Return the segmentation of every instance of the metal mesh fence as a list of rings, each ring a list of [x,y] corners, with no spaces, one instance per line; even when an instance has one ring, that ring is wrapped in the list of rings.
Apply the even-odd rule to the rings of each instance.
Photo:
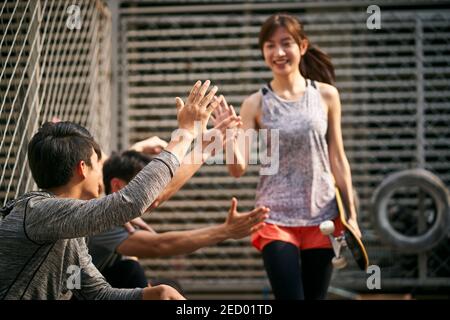
[[[344,140],[361,206],[360,219],[371,261],[381,267],[383,288],[387,290],[433,288],[450,288],[450,245],[447,238],[428,252],[407,255],[385,246],[373,226],[370,200],[375,189],[391,172],[419,167],[433,171],[448,187],[450,183],[450,36],[450,11],[437,2],[421,5],[420,9],[408,9],[404,2],[381,1],[381,30],[368,30],[366,7],[355,1],[307,1],[300,3],[289,1],[133,1],[117,0],[116,25],[111,25],[110,13],[102,0],[17,0],[0,2],[0,63],[0,201],[4,202],[32,188],[33,182],[26,165],[26,144],[38,126],[54,117],[77,122],[89,128],[106,150],[119,138],[121,148],[154,134],[167,140],[176,125],[174,97],[186,95],[191,85],[198,79],[211,79],[233,105],[238,106],[246,96],[260,88],[272,76],[263,63],[257,44],[257,36],[261,23],[272,13],[282,10],[299,16],[312,42],[331,55],[336,68],[337,84],[342,99]],[[148,276],[172,278],[181,282],[190,297],[235,297],[268,298],[270,291],[259,253],[251,247],[248,238],[202,249],[188,256],[143,260]],[[239,211],[252,209],[259,166],[251,166],[245,176],[239,179],[231,178],[223,165],[205,165],[177,195],[147,219],[157,231],[190,229],[223,222],[232,196],[239,198]],[[391,206],[395,207],[391,215],[397,228],[416,233],[420,231],[403,225],[408,213],[415,211],[416,190],[405,190]],[[367,274],[352,267],[334,272],[333,286],[365,291]],[[117,90],[110,91],[110,59],[117,48]],[[80,28],[68,28],[69,5],[76,5],[80,10]],[[118,136],[113,135],[111,100],[117,94],[119,107]],[[115,45],[110,47],[111,28],[117,28]],[[426,197],[427,210],[434,211]]]
[[[107,7],[101,0],[82,0],[72,1],[50,0],[0,1],[0,23],[1,27],[0,52],[0,160],[1,164],[0,179],[0,200],[4,203],[15,196],[33,188],[33,180],[26,163],[26,149],[28,141],[39,126],[55,117],[65,121],[73,121],[87,127],[108,152],[110,144],[110,72],[111,17]],[[74,12],[69,9],[70,5],[75,5]]]
[[[198,79],[211,79],[233,105],[239,106],[245,97],[260,88],[271,76],[262,59],[257,44],[257,35],[261,24],[270,14],[282,10],[298,15],[303,22],[310,40],[332,56],[335,65],[343,109],[342,123],[346,152],[352,168],[353,181],[359,195],[361,206],[360,219],[371,261],[381,267],[383,288],[389,290],[435,287],[450,288],[449,247],[448,238],[432,250],[423,254],[406,255],[392,250],[381,242],[372,224],[370,200],[375,189],[388,174],[405,169],[423,167],[437,174],[448,188],[450,181],[450,104],[449,80],[450,76],[450,11],[439,7],[439,3],[413,10],[397,2],[395,9],[385,0],[381,8],[381,30],[367,29],[367,5],[351,1],[344,5],[331,1],[297,3],[260,1],[255,2],[221,1],[200,5],[184,2],[120,1],[118,15],[118,46],[122,49],[119,59],[121,77],[119,82],[123,145],[154,135],[167,139],[176,125],[173,97],[186,95],[191,85]],[[165,277],[178,279],[193,297],[210,297],[215,291],[218,297],[240,293],[240,297],[268,297],[269,289],[259,253],[250,246],[248,238],[237,241],[227,241],[216,246],[202,249],[188,256],[143,261],[149,277]],[[237,196],[240,210],[252,209],[255,192],[258,166],[251,166],[245,176],[238,179],[231,178],[223,165],[205,166],[177,195],[159,210],[148,217],[148,221],[159,231],[195,228],[224,221],[231,196]],[[367,274],[351,267],[334,273],[333,286],[366,291]]]

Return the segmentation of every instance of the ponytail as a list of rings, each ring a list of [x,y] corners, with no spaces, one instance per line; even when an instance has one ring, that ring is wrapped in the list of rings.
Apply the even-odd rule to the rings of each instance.
[[[334,67],[331,61],[330,56],[321,50],[317,47],[310,44],[305,54],[302,56],[299,68],[301,73],[303,77],[332,85],[336,82]]]

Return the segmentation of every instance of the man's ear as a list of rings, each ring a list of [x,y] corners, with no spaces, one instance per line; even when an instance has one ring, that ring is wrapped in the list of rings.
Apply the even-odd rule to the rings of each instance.
[[[86,178],[87,174],[88,166],[85,161],[81,160],[77,165],[75,171],[78,176],[84,179]]]
[[[111,190],[112,193],[120,190],[128,184],[123,180],[119,178],[113,177],[110,182]]]

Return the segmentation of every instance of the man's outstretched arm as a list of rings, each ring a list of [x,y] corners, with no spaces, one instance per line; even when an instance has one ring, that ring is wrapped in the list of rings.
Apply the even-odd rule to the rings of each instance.
[[[140,258],[150,258],[186,254],[192,253],[200,248],[213,245],[228,239],[239,239],[247,236],[263,226],[263,222],[267,217],[269,209],[263,207],[257,208],[249,212],[241,214],[237,212],[237,200],[233,197],[232,204],[227,219],[223,224],[192,230],[167,232],[158,234],[147,231],[136,231],[116,249],[119,254],[130,256],[136,256]]]

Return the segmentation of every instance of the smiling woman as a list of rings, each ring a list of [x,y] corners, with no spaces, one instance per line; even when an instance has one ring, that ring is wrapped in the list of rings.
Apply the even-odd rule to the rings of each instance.
[[[241,108],[241,115],[244,130],[259,128],[278,131],[279,171],[267,176],[260,170],[260,178],[256,193],[256,204],[270,207],[271,213],[265,226],[252,235],[252,245],[262,252],[264,263],[276,299],[324,299],[330,282],[333,252],[329,241],[319,230],[320,223],[326,220],[336,220],[338,215],[334,185],[335,181],[350,209],[349,223],[360,233],[356,220],[356,212],[353,201],[350,168],[344,152],[341,129],[341,109],[338,91],[333,85],[335,79],[334,68],[328,55],[312,45],[303,31],[303,26],[295,17],[285,14],[276,14],[266,20],[260,29],[259,44],[265,63],[272,72],[273,79],[244,101]],[[227,165],[231,174],[237,178],[245,173],[250,153],[240,147],[238,134],[231,149],[237,162]],[[338,222],[335,234],[340,234],[342,227]],[[267,147],[272,148],[273,141],[268,140]]]
[[[266,64],[271,68],[274,73],[281,74],[289,74],[294,69],[298,69],[300,62],[300,56],[305,54],[308,44],[307,39],[302,39],[299,46],[292,35],[284,28],[278,28],[267,41],[265,41],[262,48]]]

